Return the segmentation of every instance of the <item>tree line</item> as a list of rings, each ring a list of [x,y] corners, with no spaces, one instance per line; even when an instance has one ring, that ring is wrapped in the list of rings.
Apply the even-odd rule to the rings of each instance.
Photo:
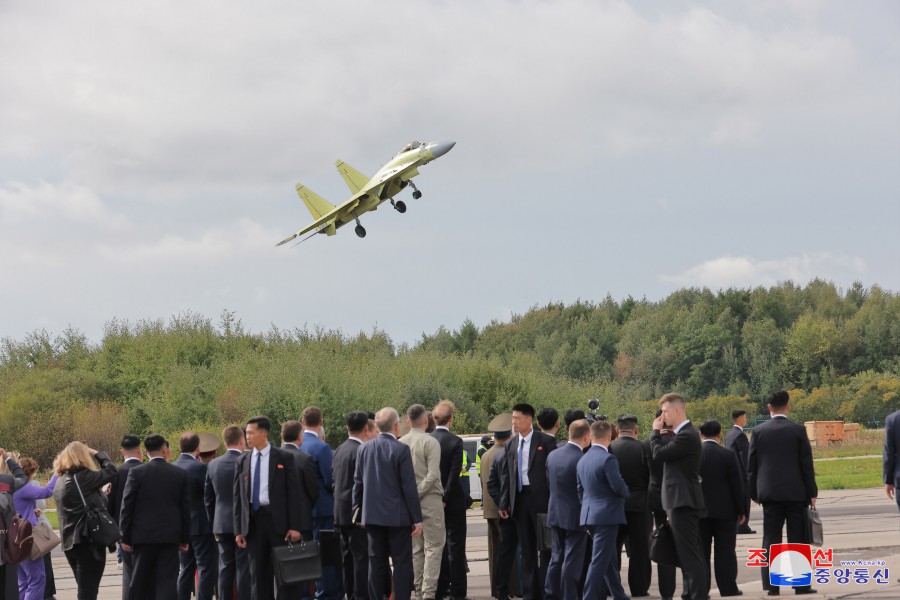
[[[791,389],[797,419],[842,419],[874,426],[900,405],[900,295],[880,288],[855,284],[845,291],[818,279],[802,287],[789,282],[768,288],[722,290],[684,288],[659,301],[627,299],[537,306],[507,322],[494,321],[482,328],[467,320],[456,329],[441,328],[412,345],[396,344],[380,329],[353,335],[321,328],[271,329],[263,333],[247,331],[233,312],[224,311],[217,321],[189,311],[164,320],[108,321],[98,343],[72,328],[55,335],[41,329],[18,339],[0,340],[0,440],[44,463],[65,443],[74,438],[113,451],[123,432],[175,434],[186,429],[218,432],[224,424],[243,422],[249,415],[265,413],[276,422],[295,417],[310,403],[323,408],[329,442],[342,439],[342,415],[355,408],[375,410],[388,404],[402,410],[414,402],[431,406],[440,398],[452,399],[458,407],[456,427],[459,432],[483,432],[492,416],[521,401],[562,410],[598,398],[603,414],[635,413],[648,428],[656,397],[673,390],[687,398],[690,417],[726,420],[735,407],[764,415],[764,395],[775,389]]]

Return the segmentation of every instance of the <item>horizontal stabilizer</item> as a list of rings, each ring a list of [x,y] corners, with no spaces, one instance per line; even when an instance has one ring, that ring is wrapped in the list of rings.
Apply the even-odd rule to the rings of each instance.
[[[298,183],[296,189],[299,196],[303,201],[314,219],[319,219],[334,210],[336,207],[311,190]]]
[[[338,159],[335,163],[339,172],[353,195],[359,192],[366,186],[370,179],[346,163]]]

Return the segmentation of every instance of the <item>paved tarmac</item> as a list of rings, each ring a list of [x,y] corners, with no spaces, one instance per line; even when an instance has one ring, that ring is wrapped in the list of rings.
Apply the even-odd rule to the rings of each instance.
[[[839,568],[839,561],[863,560],[884,561],[889,571],[889,584],[880,585],[872,581],[864,584],[854,583],[840,584],[835,581],[827,584],[813,584],[819,593],[809,598],[900,599],[900,520],[896,503],[887,498],[882,488],[843,490],[822,492],[817,505],[824,523],[825,547],[834,549],[835,568]],[[471,571],[469,577],[469,597],[478,600],[488,600],[490,595],[487,571],[487,550],[486,527],[478,508],[469,511],[469,530],[467,552]],[[737,550],[739,567],[738,584],[746,599],[767,598],[761,584],[759,569],[745,566],[748,548],[758,546],[761,542],[762,531],[761,508],[754,505],[751,511],[750,525],[758,534],[739,536]],[[70,568],[61,552],[55,552],[53,557],[59,600],[76,600],[75,585]],[[110,555],[101,587],[100,600],[121,599],[121,572],[116,569],[115,555]],[[654,581],[651,586],[649,599],[659,599],[654,570]],[[720,597],[713,581],[712,599]],[[783,588],[781,597],[793,595],[788,588]],[[676,594],[680,594],[680,575]],[[626,557],[623,573],[627,567]],[[874,573],[875,567],[868,567]]]

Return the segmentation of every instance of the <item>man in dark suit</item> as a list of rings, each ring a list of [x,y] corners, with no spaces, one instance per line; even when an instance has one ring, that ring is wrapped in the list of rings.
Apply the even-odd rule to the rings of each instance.
[[[782,531],[786,520],[788,543],[809,543],[806,509],[808,505],[815,505],[818,490],[816,484],[810,443],[804,426],[790,421],[787,417],[789,410],[789,394],[783,390],[769,395],[768,406],[772,419],[755,427],[750,441],[749,460],[750,493],[753,500],[763,505],[763,547],[767,549],[773,544],[782,543]],[[779,586],[770,586],[769,567],[762,567],[763,588],[768,590],[769,595],[777,595],[781,592]],[[794,588],[796,594],[816,593],[810,586],[799,586]]]
[[[197,600],[211,600],[214,593],[217,575],[216,568],[216,547],[205,505],[205,484],[207,476],[207,466],[199,460],[200,437],[196,433],[189,431],[182,434],[179,443],[181,453],[174,465],[187,473],[188,481],[191,533],[189,550],[180,553],[180,570],[178,578],[178,600],[189,600],[193,594],[195,574],[198,573]]]
[[[399,415],[395,409],[387,407],[377,412],[375,421],[380,434],[359,449],[355,474],[352,501],[353,510],[361,509],[361,519],[368,537],[369,571],[369,598],[380,599],[384,592],[384,583],[390,576],[388,563],[389,557],[393,565],[394,600],[410,600],[413,586],[412,545],[411,538],[422,534],[422,517],[410,449],[396,439],[399,433]]]
[[[896,501],[900,509],[900,495],[897,495],[897,488],[900,484],[900,461],[897,456],[900,452],[900,409],[887,416],[885,420],[885,434],[883,456],[883,479],[887,496],[891,499]]]
[[[225,428],[221,434],[226,447],[226,453],[209,463],[204,495],[207,515],[212,526],[211,528],[218,545],[218,585],[219,595],[225,598],[230,598],[231,590],[236,590],[237,594],[236,600],[250,600],[251,587],[248,552],[246,548],[238,548],[235,541],[234,522],[234,484],[237,461],[246,448],[246,442],[242,427],[233,425]]]
[[[302,420],[304,430],[300,450],[316,460],[319,495],[313,506],[312,514],[313,520],[313,538],[319,540],[320,530],[334,530],[334,507],[332,469],[333,451],[322,439],[322,432],[325,424],[323,414],[320,408],[313,406],[304,408]],[[323,578],[316,582],[316,592],[315,596],[317,600],[336,600],[344,595],[340,570],[336,566],[323,566]]]
[[[298,473],[291,453],[271,446],[267,439],[272,425],[266,416],[258,416],[247,420],[246,439],[251,450],[238,457],[233,494],[235,542],[239,548],[249,548],[252,600],[269,600],[274,597],[273,580],[272,550],[276,547],[300,540],[301,514],[301,491]],[[280,592],[279,599],[287,596]]]
[[[542,527],[539,515],[547,512],[549,496],[546,466],[547,457],[556,447],[556,439],[533,429],[535,411],[532,405],[521,403],[513,406],[512,413],[513,430],[517,434],[507,445],[504,456],[506,468],[501,475],[501,500],[498,506],[500,518],[513,518],[516,524],[521,553],[522,569],[521,589],[525,600],[540,600],[543,595],[549,553],[544,547],[538,548],[538,529]]]
[[[449,595],[451,599],[461,599],[466,597],[467,585],[465,544],[466,540],[466,512],[468,505],[468,498],[462,487],[459,474],[462,469],[463,453],[463,443],[461,438],[450,432],[453,422],[454,403],[444,399],[436,405],[432,412],[436,425],[435,431],[429,435],[436,439],[440,446],[440,474],[443,485],[443,496],[446,537],[436,595],[439,598]]]
[[[702,458],[700,471],[706,514],[700,521],[701,534],[707,567],[711,557],[711,545],[715,539],[714,571],[720,596],[735,596],[744,593],[737,588],[736,579],[738,571],[735,549],[736,541],[735,523],[742,523],[746,520],[743,511],[744,488],[742,473],[736,453],[721,446],[721,426],[718,421],[710,420],[701,424],[699,428],[702,440]]]
[[[749,491],[748,467],[749,461],[749,443],[744,429],[747,423],[746,410],[736,410],[732,412],[733,427],[727,432],[725,440],[725,447],[737,453],[739,458],[739,464],[741,468],[744,492],[744,504],[743,513],[746,518],[744,522],[737,525],[737,534],[755,534],[756,532],[749,527],[749,514],[751,502]]]
[[[608,592],[616,600],[628,600],[621,583],[616,561],[616,539],[619,526],[626,523],[624,506],[630,490],[621,475],[616,457],[608,451],[612,433],[612,425],[606,420],[597,420],[591,426],[592,446],[577,465],[577,482],[581,503],[580,521],[592,537],[592,555],[584,590],[584,598],[605,598]]]
[[[654,527],[658,528],[663,524],[668,522],[668,517],[662,505],[662,499],[663,461],[653,459],[650,442],[652,435],[642,442],[645,450],[650,456],[649,468],[650,474],[648,489],[648,506],[654,521]],[[663,600],[672,600],[676,586],[676,567],[672,565],[661,564],[657,563],[657,578],[659,591]],[[660,441],[663,445],[670,443],[674,436],[669,426],[664,424],[664,428],[660,430]],[[657,409],[655,418],[659,418],[662,413],[661,409]]]
[[[557,598],[563,600],[578,600],[578,587],[584,561],[587,535],[580,522],[581,507],[577,479],[577,465],[584,455],[584,450],[592,445],[590,425],[584,420],[578,420],[568,427],[568,441],[547,457],[547,474],[550,494],[548,506],[547,521],[553,534],[551,557],[547,570],[544,594],[546,598]]]
[[[620,527],[617,536],[617,567],[621,570],[621,555],[623,546],[627,544],[629,560],[628,573],[629,590],[634,598],[648,595],[651,578],[651,563],[649,555],[649,547],[651,516],[648,506],[648,492],[650,473],[649,464],[651,459],[648,446],[637,439],[638,431],[638,418],[631,414],[622,414],[617,419],[619,437],[609,445],[609,451],[617,458],[622,476],[629,488],[629,496],[625,504],[626,524]]]
[[[661,416],[654,420],[651,447],[654,460],[663,461],[662,504],[667,513],[682,571],[684,583],[683,597],[692,600],[706,600],[708,593],[708,567],[703,554],[699,525],[699,521],[705,510],[699,472],[701,459],[701,441],[697,431],[686,417],[685,402],[681,396],[671,393],[660,398]],[[663,444],[660,434],[666,423],[674,425],[675,436],[669,444]]]
[[[303,439],[302,432],[302,424],[296,420],[289,420],[282,424],[281,433],[282,449],[292,453],[298,473],[301,489],[301,534],[306,539],[312,539],[313,526],[312,509],[316,505],[320,493],[319,488],[319,479],[318,466],[315,458],[302,450]]]
[[[129,434],[123,437],[120,444],[120,453],[124,459],[123,464],[119,466],[117,477],[111,484],[108,498],[110,513],[113,518],[120,522],[121,502],[129,469],[142,463],[143,457],[139,436]],[[130,584],[133,568],[132,553],[122,552],[122,599],[126,600]]]
[[[128,600],[141,600],[145,599],[170,600],[177,597],[177,581],[179,569],[179,551],[187,551],[190,540],[190,516],[188,477],[185,471],[168,463],[170,452],[168,443],[162,436],[153,434],[145,437],[144,446],[150,461],[129,469],[122,498],[120,516],[121,542],[123,550],[132,553],[133,568]]]
[[[343,585],[348,600],[368,600],[368,544],[365,530],[352,521],[352,493],[359,448],[368,440],[368,416],[366,412],[357,411],[348,414],[346,420],[348,439],[339,446],[334,453],[332,465],[332,477],[334,484],[334,515],[335,525],[340,532],[343,569]]]

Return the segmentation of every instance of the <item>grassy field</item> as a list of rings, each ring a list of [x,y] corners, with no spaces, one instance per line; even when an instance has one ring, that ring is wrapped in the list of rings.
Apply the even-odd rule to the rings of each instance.
[[[882,460],[878,458],[852,458],[843,460],[817,461],[815,465],[816,481],[820,490],[852,489],[878,487],[883,486],[882,479]]]

